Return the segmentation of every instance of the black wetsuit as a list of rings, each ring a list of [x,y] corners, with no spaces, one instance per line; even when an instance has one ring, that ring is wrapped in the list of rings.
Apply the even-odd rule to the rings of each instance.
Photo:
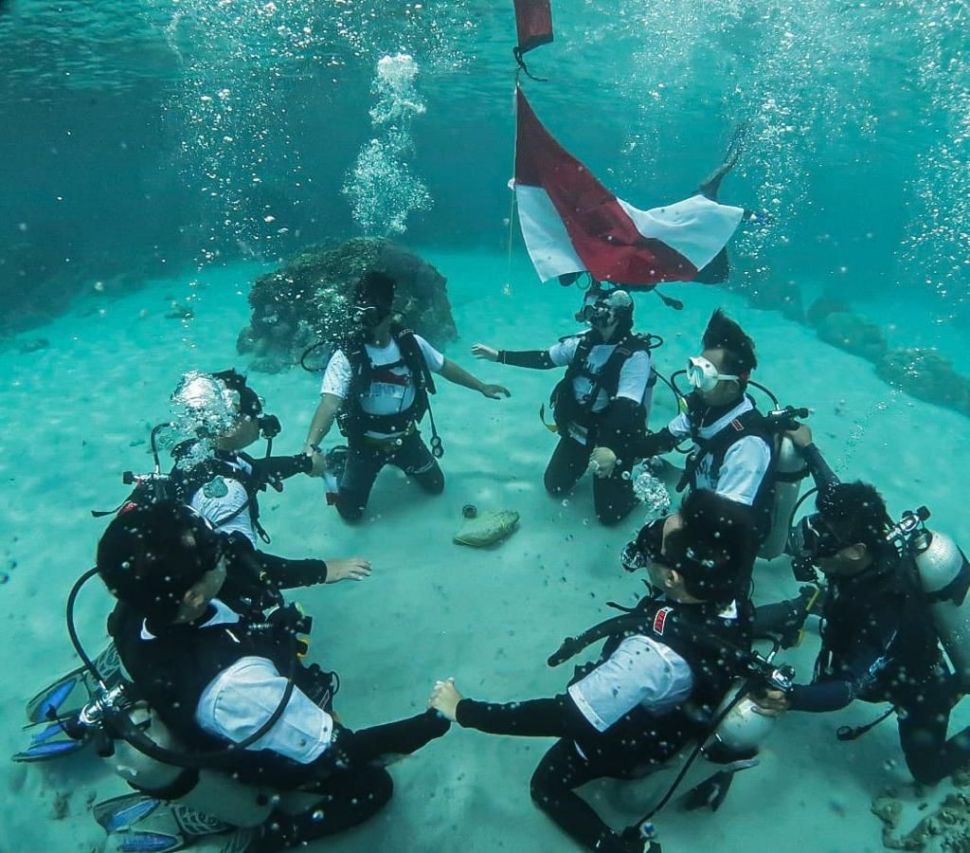
[[[643,636],[672,650],[689,668],[694,683],[689,695],[690,713],[685,699],[672,708],[654,710],[639,703],[603,731],[594,726],[569,692],[552,698],[504,704],[485,703],[463,698],[457,706],[457,721],[463,726],[489,733],[533,737],[560,738],[541,760],[530,782],[533,801],[570,836],[587,849],[619,853],[630,849],[627,841],[612,830],[574,789],[598,777],[625,778],[643,775],[667,760],[691,740],[707,735],[709,715],[731,685],[731,667],[726,663],[723,643],[742,650],[746,648],[746,632],[739,620],[722,618],[716,605],[684,605],[656,599],[641,603],[639,627],[608,639],[599,664],[578,670],[576,683],[606,662],[625,636]],[[658,658],[657,665],[669,669],[670,663]],[[619,693],[629,685],[615,685]]]
[[[245,490],[246,502],[236,509],[228,511],[207,506],[203,513],[212,524],[227,535],[233,546],[227,553],[227,580],[219,597],[237,609],[243,608],[245,612],[265,610],[283,603],[280,591],[326,582],[328,572],[326,561],[319,559],[292,559],[268,553],[255,546],[257,533],[265,542],[269,539],[259,522],[258,494],[269,486],[281,491],[283,481],[298,474],[310,472],[311,460],[304,454],[255,458],[243,452],[217,450],[207,458],[189,467],[176,465],[171,474],[181,500],[190,505],[200,491],[216,485],[226,488],[219,480],[237,481]],[[174,448],[175,457],[190,457],[194,443],[187,442]]]
[[[889,702],[896,706],[900,741],[908,768],[918,782],[934,784],[970,760],[970,727],[947,741],[946,737],[950,712],[960,696],[956,678],[945,668],[935,627],[914,566],[898,556],[888,543],[869,568],[851,577],[827,576],[821,616],[821,647],[812,684],[795,686],[790,697],[792,710],[823,712],[843,708],[855,699],[870,702]],[[840,482],[813,443],[801,451],[820,490]],[[757,610],[756,627],[764,623],[763,614],[775,604]]]
[[[649,352],[651,342],[632,333],[621,334],[617,340],[604,341],[595,329],[580,336],[576,350],[563,378],[556,386],[551,400],[560,439],[544,473],[544,485],[550,494],[558,496],[568,493],[585,473],[595,446],[609,447],[617,456],[618,462],[610,477],[593,477],[594,504],[597,517],[603,524],[612,525],[624,519],[638,502],[633,490],[630,472],[634,462],[633,446],[644,435],[646,415],[644,399],[655,382],[655,376],[648,366],[640,399],[634,400],[618,394],[620,374],[628,360],[638,352]],[[499,352],[498,360],[503,364],[545,370],[557,367],[547,350],[523,351],[503,351]],[[616,346],[603,365],[595,368],[589,361],[594,346]],[[581,375],[590,381],[590,390],[582,401],[576,398],[572,381]],[[604,408],[593,411],[603,393],[609,401]],[[578,430],[584,437],[583,442],[574,436]]]
[[[270,750],[227,750],[228,742],[201,728],[195,716],[205,688],[221,673],[245,659],[262,657],[271,661],[282,676],[292,672],[296,692],[300,691],[329,714],[333,691],[332,674],[294,661],[299,649],[293,639],[294,625],[284,618],[277,621],[241,615],[234,621],[217,620],[214,605],[195,622],[181,625],[148,623],[130,608],[120,603],[109,619],[109,629],[138,695],[145,699],[188,751],[219,751],[220,757],[212,766],[241,780],[285,790],[298,789],[321,795],[316,805],[297,815],[275,813],[262,829],[263,839],[251,849],[261,851],[282,849],[341,831],[370,818],[392,797],[392,779],[380,764],[382,757],[411,753],[447,731],[448,723],[431,710],[410,718],[355,732],[333,720],[329,745],[313,762],[304,764]],[[233,729],[269,715],[258,681],[253,684],[253,707],[238,707],[246,718],[229,727]],[[189,770],[167,795],[173,798],[183,796],[195,783]],[[294,704],[288,704],[279,724],[284,726]],[[299,726],[298,709],[293,724]]]

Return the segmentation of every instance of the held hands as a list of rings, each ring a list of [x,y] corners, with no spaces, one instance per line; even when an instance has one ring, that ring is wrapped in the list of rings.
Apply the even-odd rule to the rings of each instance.
[[[595,447],[591,453],[588,470],[598,478],[603,479],[609,478],[612,474],[618,461],[616,454],[609,447]]]
[[[361,581],[370,576],[372,572],[371,565],[368,561],[362,558],[350,558],[348,559],[340,559],[326,560],[327,570],[326,584],[336,583],[345,580]]]
[[[450,677],[443,681],[436,681],[429,700],[429,708],[436,710],[451,722],[456,722],[456,714],[457,704],[464,698],[455,687],[454,679]]]
[[[475,343],[471,349],[471,353],[477,358],[494,362],[498,360],[499,352],[497,349],[481,343]]]
[[[307,475],[316,478],[322,477],[326,472],[326,464],[324,454],[309,448],[306,454],[311,460],[311,468]]]

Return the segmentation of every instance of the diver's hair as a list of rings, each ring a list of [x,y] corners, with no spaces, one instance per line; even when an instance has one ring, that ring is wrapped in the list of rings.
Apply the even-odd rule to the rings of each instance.
[[[750,508],[707,489],[696,489],[685,498],[680,509],[683,527],[669,534],[665,542],[665,555],[683,577],[685,589],[693,596],[702,600],[727,602],[739,595],[741,578],[749,576],[756,552],[756,543]]]
[[[862,543],[872,552],[879,552],[887,548],[886,535],[892,523],[883,497],[873,485],[859,481],[845,483],[836,483],[819,491],[816,501],[817,509],[846,545]]]
[[[702,339],[702,345],[705,350],[716,349],[723,349],[726,354],[725,369],[738,374],[746,374],[757,367],[754,342],[737,323],[726,316],[720,307],[712,313]]]
[[[390,309],[393,303],[397,283],[395,278],[385,273],[375,270],[367,270],[358,281],[355,287],[355,301],[359,304],[372,304]]]
[[[164,624],[174,620],[186,592],[208,571],[216,567],[222,550],[222,539],[201,517],[184,504],[172,499],[142,504],[127,504],[110,523],[98,543],[96,563],[100,577],[113,595],[153,622]]]

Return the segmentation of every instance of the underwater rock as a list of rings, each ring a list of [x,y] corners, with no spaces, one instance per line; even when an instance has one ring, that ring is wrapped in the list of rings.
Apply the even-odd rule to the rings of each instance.
[[[871,361],[876,362],[887,352],[888,346],[884,335],[880,327],[851,312],[838,311],[829,314],[819,321],[816,327],[817,335],[824,341],[842,349]]]
[[[919,348],[909,348],[889,351],[877,363],[876,372],[883,380],[916,398],[949,408],[970,416],[970,379],[956,372],[951,363],[933,349]]]
[[[899,826],[903,805],[901,801],[891,797],[878,797],[871,803],[871,810],[883,822],[882,843],[887,849],[904,850],[924,850],[932,841],[934,849],[961,851],[970,850],[970,797],[959,793],[950,793],[943,801],[936,811],[926,816],[909,833],[895,834]]]
[[[313,248],[302,253],[278,270],[259,277],[250,290],[251,322],[238,336],[237,348],[240,353],[253,353],[262,358],[272,358],[282,363],[296,364],[307,347],[316,342],[338,340],[351,325],[353,288],[360,277],[368,268],[383,272],[397,279],[395,309],[403,316],[403,324],[438,346],[455,339],[457,332],[446,290],[446,280],[435,268],[413,253],[384,239],[357,238],[333,248]]]
[[[506,510],[488,511],[483,513],[475,512],[471,514],[463,509],[463,522],[459,530],[454,534],[453,541],[457,544],[461,544],[473,547],[484,547],[500,541],[509,535],[516,529],[520,517],[518,512]]]
[[[804,322],[804,311],[800,289],[794,279],[785,281],[776,281],[744,292],[753,306],[758,309],[778,311],[784,316],[797,322]]]
[[[832,313],[850,313],[849,306],[844,302],[834,297],[826,296],[822,296],[814,301],[806,310],[805,315],[805,320],[809,325],[816,326]]]

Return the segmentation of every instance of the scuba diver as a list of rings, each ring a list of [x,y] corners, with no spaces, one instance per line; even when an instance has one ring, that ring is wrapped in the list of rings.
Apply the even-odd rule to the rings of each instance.
[[[749,653],[751,645],[737,606],[740,570],[751,546],[748,514],[712,492],[700,489],[687,496],[679,513],[646,525],[624,551],[624,560],[647,570],[656,595],[643,599],[629,614],[605,622],[578,638],[568,639],[548,663],[558,665],[599,639],[608,639],[598,663],[578,668],[566,692],[551,698],[496,704],[464,698],[451,680],[436,682],[429,705],[462,726],[493,734],[560,738],[541,760],[531,780],[533,802],[585,849],[620,853],[644,849],[638,826],[616,833],[574,789],[601,777],[632,778],[658,769],[691,741],[706,744],[718,720],[717,709]],[[734,760],[726,755],[713,760]]]
[[[608,449],[593,451],[592,462],[601,471],[612,471],[619,464],[631,465],[634,458],[648,458],[671,450],[687,437],[693,440],[694,446],[677,490],[703,488],[712,489],[722,496],[751,508],[753,524],[759,540],[763,541],[770,531],[774,509],[772,468],[774,439],[770,426],[749,395],[745,393],[751,371],[757,367],[754,343],[738,324],[718,309],[712,315],[703,336],[701,355],[688,359],[687,378],[693,389],[685,399],[685,409],[659,431],[643,437],[622,457]]]
[[[634,459],[633,447],[644,437],[655,381],[650,350],[660,344],[654,336],[640,336],[633,331],[634,302],[625,290],[605,288],[595,281],[584,296],[584,305],[575,318],[589,324],[589,331],[564,338],[547,350],[510,351],[478,343],[471,348],[475,357],[503,364],[542,370],[565,367],[565,375],[556,386],[550,399],[559,440],[544,474],[545,489],[557,497],[570,492],[600,451],[607,451],[615,462],[610,466],[594,466],[593,492],[596,515],[603,525],[613,525],[624,519],[638,503],[629,475]]]
[[[790,710],[821,712],[841,709],[854,700],[891,703],[896,714],[900,741],[909,771],[917,782],[932,785],[970,762],[970,727],[947,740],[948,717],[967,686],[966,616],[959,611],[970,582],[970,566],[962,552],[949,538],[921,527],[929,511],[909,513],[895,526],[876,487],[863,482],[839,483],[812,442],[810,430],[803,425],[791,435],[804,453],[819,487],[815,512],[803,518],[791,534],[789,549],[799,576],[816,567],[826,578],[821,608],[821,646],[811,684],[794,684],[789,694],[768,691],[757,703],[771,712]],[[856,729],[840,729],[839,739],[853,740],[876,723]],[[941,641],[958,672],[949,672],[940,648]]]
[[[437,351],[422,337],[399,326],[393,308],[396,283],[389,275],[369,270],[357,283],[354,302],[362,326],[354,336],[331,356],[322,381],[321,398],[309,427],[303,452],[312,459],[335,419],[349,446],[342,460],[334,447],[328,455],[332,474],[339,475],[339,485],[334,502],[341,517],[350,522],[362,518],[374,481],[385,464],[395,465],[429,494],[442,493],[445,478],[437,461],[443,451],[431,417],[432,440],[430,451],[416,426],[427,411],[430,416],[429,395],[436,393],[432,373],[493,399],[511,396],[506,387],[484,383]]]
[[[330,584],[345,580],[362,580],[371,574],[370,563],[363,559],[289,559],[266,553],[259,548],[259,541],[270,542],[259,521],[258,493],[270,486],[281,492],[284,480],[301,473],[320,478],[326,468],[322,454],[271,456],[272,440],[281,430],[277,417],[264,414],[262,401],[238,371],[230,370],[208,374],[193,372],[184,375],[172,396],[179,422],[194,432],[194,437],[175,446],[172,452],[176,463],[170,475],[175,495],[209,521],[217,531],[232,540],[234,546],[226,554],[230,562],[223,598],[234,603],[245,602],[261,611],[283,603],[278,591],[320,583]],[[267,455],[257,459],[243,451],[262,436],[268,439]]]
[[[109,629],[131,682],[124,690],[146,703],[183,749],[186,771],[162,790],[147,789],[151,796],[162,799],[186,797],[199,781],[198,767],[210,766],[244,784],[314,794],[313,806],[294,814],[275,808],[246,851],[252,853],[284,849],[344,830],[370,818],[391,799],[393,781],[381,764],[389,757],[411,753],[448,731],[449,723],[433,711],[355,732],[336,720],[332,710],[333,676],[316,665],[305,667],[299,658],[307,649],[300,636],[309,630],[308,620],[291,607],[281,609],[269,619],[237,613],[218,597],[226,577],[226,540],[192,509],[171,500],[126,507],[110,522],[97,547],[97,574],[119,602],[109,619]],[[138,789],[140,774],[128,781]]]
[[[361,558],[335,559],[289,559],[259,549],[259,539],[270,541],[259,522],[258,493],[270,485],[281,491],[282,481],[299,473],[317,477],[323,474],[323,458],[319,454],[308,458],[303,452],[290,456],[270,456],[272,440],[281,430],[277,417],[263,413],[262,401],[235,369],[208,374],[191,372],[183,376],[172,398],[178,427],[195,435],[172,448],[176,463],[170,474],[162,474],[155,436],[167,423],[154,428],[151,439],[156,472],[144,475],[125,474],[125,480],[136,487],[121,508],[177,499],[201,514],[225,540],[227,577],[219,596],[237,610],[252,616],[284,605],[283,590],[316,584],[331,584],[344,580],[361,581],[371,574],[370,562]],[[63,674],[28,700],[26,713],[29,724],[44,726],[13,759],[24,762],[51,760],[81,750],[88,742],[68,736],[61,726],[47,724],[50,714],[70,715],[88,703],[95,687],[83,666]],[[116,683],[121,676],[116,650],[110,643],[97,660],[110,685]],[[266,456],[257,459],[242,451],[263,435],[268,441]],[[93,512],[98,517],[115,513]]]

